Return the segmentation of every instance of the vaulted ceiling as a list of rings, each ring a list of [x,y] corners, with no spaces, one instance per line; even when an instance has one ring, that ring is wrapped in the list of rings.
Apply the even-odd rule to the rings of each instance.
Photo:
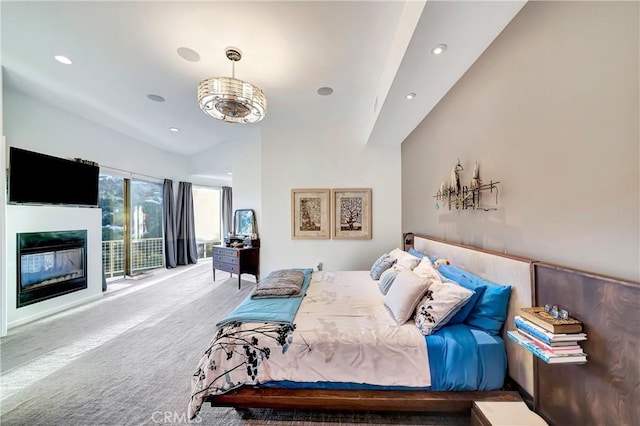
[[[400,144],[483,52],[524,5],[526,1],[431,1],[173,1],[69,1],[5,1],[1,2],[3,84],[166,151],[192,156],[221,143],[257,137],[263,128],[293,125],[309,128],[330,125],[353,126],[353,134],[360,135],[363,144]],[[206,77],[231,75],[231,63],[223,53],[228,46],[238,47],[244,55],[235,67],[235,76],[262,88],[268,100],[267,118],[255,124],[224,123],[201,112],[196,101],[197,84]],[[67,66],[54,60],[54,55],[65,55],[74,62]],[[431,49],[442,43],[448,47],[442,55],[432,55]],[[323,97],[316,92],[320,87],[332,87],[333,94]],[[150,100],[148,95],[161,96],[164,102]],[[411,92],[417,96],[409,101],[405,96]]]

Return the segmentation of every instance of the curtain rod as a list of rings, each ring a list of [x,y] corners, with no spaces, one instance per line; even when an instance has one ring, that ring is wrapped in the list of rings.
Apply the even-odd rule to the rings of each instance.
[[[160,178],[153,176],[137,173],[122,169],[105,165],[99,165],[100,168],[103,168],[117,171],[125,173],[131,176],[132,177],[136,176],[140,176],[149,178],[163,182],[165,178]]]
[[[141,176],[153,179],[159,181],[163,183],[165,178],[159,178],[152,176],[139,173],[132,172],[122,169],[105,165],[99,165],[100,168],[104,168],[106,169],[113,170],[125,173],[131,176],[132,177],[137,176]],[[198,184],[195,186],[205,186],[213,188],[221,188],[224,186],[219,185],[217,186],[207,185]],[[170,180],[173,182],[172,178]]]

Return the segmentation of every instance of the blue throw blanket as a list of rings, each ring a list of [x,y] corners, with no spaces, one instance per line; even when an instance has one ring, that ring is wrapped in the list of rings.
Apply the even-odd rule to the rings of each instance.
[[[291,268],[304,272],[304,279],[301,290],[299,295],[286,298],[268,298],[254,299],[249,295],[229,314],[215,325],[219,328],[231,322],[253,322],[260,323],[265,322],[283,324],[292,324],[304,296],[311,281],[312,268]]]

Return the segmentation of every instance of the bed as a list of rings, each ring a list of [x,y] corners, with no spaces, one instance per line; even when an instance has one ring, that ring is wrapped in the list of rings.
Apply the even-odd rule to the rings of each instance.
[[[238,408],[310,408],[403,411],[468,411],[473,400],[520,400],[519,392],[504,389],[505,380],[513,380],[524,393],[533,388],[533,360],[514,348],[504,334],[519,306],[531,306],[531,263],[527,260],[448,243],[416,235],[412,254],[425,256],[429,264],[439,258],[447,258],[451,264],[450,275],[462,270],[496,294],[509,287],[502,321],[493,321],[488,330],[461,322],[447,324],[425,336],[413,311],[408,312],[398,300],[412,288],[406,286],[401,293],[399,281],[413,280],[408,273],[400,272],[386,295],[382,293],[379,279],[373,279],[370,271],[313,271],[302,268],[304,278],[300,297],[254,299],[248,298],[216,326],[217,331],[201,359],[192,380],[192,396],[188,410],[190,418],[196,417],[205,401],[215,406],[230,406]],[[425,320],[427,329],[434,325]],[[438,270],[444,276],[445,266]],[[404,322],[401,317],[412,317]]]

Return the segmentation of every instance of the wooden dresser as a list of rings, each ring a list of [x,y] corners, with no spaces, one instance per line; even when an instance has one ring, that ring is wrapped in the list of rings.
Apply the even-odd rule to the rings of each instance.
[[[242,248],[244,247],[237,248],[220,246],[214,246],[213,251],[213,278],[215,282],[216,269],[238,275],[238,288],[241,289],[241,274],[246,273],[256,276],[256,281],[259,281],[259,247]]]

